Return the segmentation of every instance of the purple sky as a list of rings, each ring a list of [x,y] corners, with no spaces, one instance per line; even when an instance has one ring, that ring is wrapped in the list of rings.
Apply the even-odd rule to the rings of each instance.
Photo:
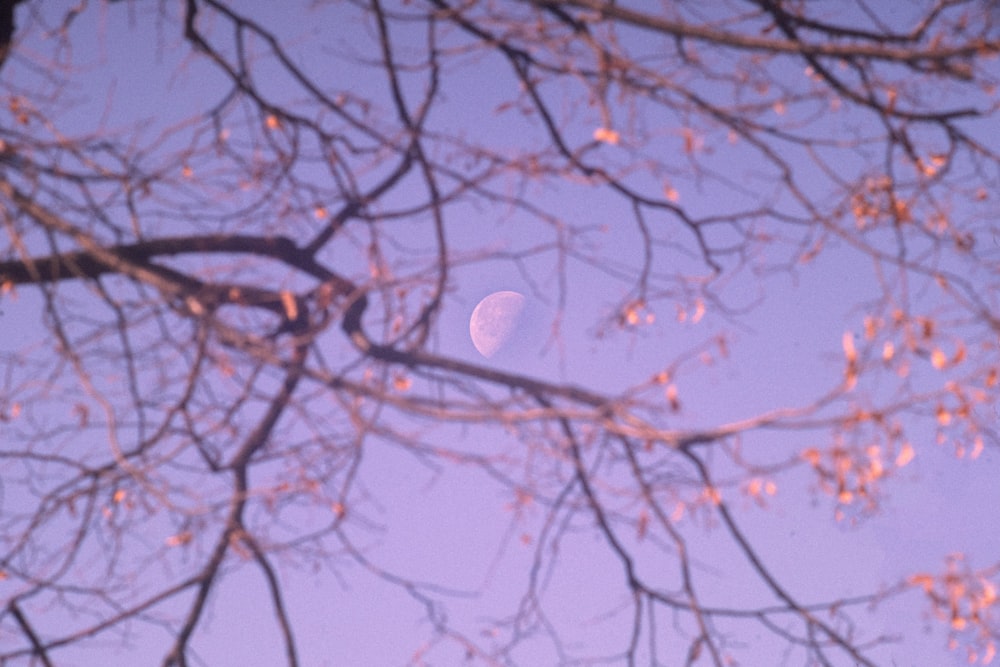
[[[870,258],[831,234],[817,258],[781,271],[763,271],[791,260],[805,235],[755,245],[745,266],[730,264],[714,283],[682,230],[663,232],[654,267],[659,289],[638,312],[638,326],[620,326],[615,317],[634,295],[634,276],[617,277],[641,260],[641,240],[626,202],[579,178],[551,179],[520,192],[541,214],[469,196],[448,206],[446,224],[455,264],[430,348],[442,356],[616,396],[668,369],[682,409],[673,413],[664,387],[642,394],[652,407],[636,411],[664,429],[707,429],[746,420],[779,408],[808,406],[841,385],[845,366],[844,333],[851,332],[863,347],[865,312],[891,309],[879,300],[897,277],[879,275]],[[585,512],[549,511],[567,471],[544,431],[527,424],[414,418],[388,408],[374,413],[345,528],[322,543],[332,557],[316,558],[311,543],[275,554],[304,665],[462,664],[462,647],[434,637],[420,595],[427,595],[453,626],[494,649],[513,639],[509,618],[524,604],[534,559],[543,554],[544,621],[499,664],[547,665],[602,656],[619,665],[632,625],[623,569]],[[956,456],[955,438],[938,445],[934,414],[903,414],[917,456],[880,483],[878,512],[870,515],[853,503],[837,521],[838,500],[822,490],[807,465],[759,477],[776,485],[762,507],[749,496],[735,457],[762,468],[832,446],[828,428],[753,428],[706,458],[723,487],[721,492],[768,569],[805,605],[889,590],[914,572],[943,573],[950,554],[961,554],[973,570],[996,564],[1000,545],[993,517],[1000,501],[995,442],[976,458]],[[90,5],[74,19],[67,35],[73,51],[54,55],[51,28],[63,19],[54,3],[35,3],[19,17],[21,55],[7,62],[1,79],[39,94],[51,87],[27,62],[71,58],[73,85],[56,91],[47,111],[61,136],[108,133],[124,144],[148,148],[147,164],[165,163],[204,127],[180,124],[218,104],[225,88],[219,72],[185,45],[175,16],[159,20],[157,2]],[[733,213],[763,203],[797,214],[802,212],[756,153],[722,133],[697,130],[706,178],[696,177],[683,153],[687,132],[677,119],[640,114],[631,128],[627,108],[615,106],[624,140],[599,149],[609,165],[624,167],[655,153],[674,173],[629,173],[629,182],[644,188],[666,179],[693,215]],[[345,3],[292,12],[267,3],[248,3],[246,10],[278,35],[298,64],[335,92],[373,100],[376,122],[393,126],[385,80],[357,58],[375,56],[372,24]],[[496,60],[470,53],[449,66],[429,128],[513,157],[545,140],[538,120],[495,108],[517,94],[517,82]],[[205,665],[279,665],[282,651],[260,571],[232,556],[191,646]],[[685,536],[703,604],[711,607],[750,608],[775,602],[708,504],[692,502],[691,476],[664,463],[662,473],[679,479],[677,529]],[[875,665],[964,664],[965,650],[949,651],[947,627],[935,618],[918,588],[852,615],[864,637],[898,636],[900,641],[870,651]],[[160,626],[135,622],[126,631],[53,653],[61,666],[158,663],[170,636]],[[468,318],[479,299],[496,290],[516,290],[528,298],[517,341],[487,361],[469,340]],[[263,537],[276,543],[330,524],[334,515],[327,498],[292,503],[269,515],[264,499],[267,480],[285,474],[277,461],[261,468],[261,500],[249,514]],[[23,286],[1,305],[3,367],[21,350],[44,357],[48,340],[38,291]],[[386,222],[384,254],[400,283],[425,271],[434,246],[426,214]],[[717,623],[739,665],[804,664],[805,654],[753,622],[730,620]],[[281,438],[304,442],[319,432],[347,440],[353,432],[341,405],[314,385],[304,389],[306,412],[282,423]],[[947,376],[916,356],[906,379],[889,371],[864,378],[853,396],[884,402],[903,391],[938,391]],[[648,581],[668,589],[678,584],[676,561],[662,535],[640,539],[638,528],[623,536]],[[692,625],[662,608],[656,611],[658,664],[642,649],[639,664],[681,665]],[[849,140],[882,132],[859,111],[810,116],[793,107],[807,131]],[[258,85],[276,102],[318,115],[258,42]],[[169,562],[146,564],[135,581],[136,591],[148,591],[202,561],[208,546],[197,541]],[[179,530],[163,513],[135,522],[123,561],[138,566],[148,545],[161,545]],[[151,236],[188,233],[200,225],[163,212],[189,188],[175,173],[176,189],[144,206]],[[787,158],[803,191],[824,203],[837,196],[833,180],[800,150],[788,149]],[[49,394],[37,382],[18,385],[34,397],[29,418],[53,424],[73,423],[66,401],[77,389]],[[572,141],[582,143],[602,120],[568,85],[559,120]],[[358,226],[325,258],[345,273],[366,281],[365,232]],[[610,507],[640,517],[627,474],[610,466],[598,481]],[[48,637],[88,620],[86,612],[39,604],[30,608]],[[824,148],[848,180],[877,162],[877,150],[863,143],[856,149]],[[911,291],[913,311],[950,314],[948,300],[925,279]],[[397,188],[376,207],[381,214],[403,209],[424,195],[416,181]],[[2,511],[27,512],[32,499],[21,487],[5,483]],[[222,122],[229,142],[249,141],[250,131],[237,107]],[[191,163],[207,197],[216,187],[210,150]],[[597,468],[603,443],[600,429],[578,426],[578,434]],[[803,90],[805,74],[787,64],[770,70],[789,90]],[[397,29],[401,55],[424,48],[419,27]],[[331,366],[351,358],[338,328],[328,335]],[[302,180],[327,188],[323,166],[303,163],[294,168]],[[968,366],[996,360],[995,341],[969,349]],[[955,193],[955,218],[974,219],[985,209]],[[21,642],[9,618],[0,623],[0,652]],[[730,94],[722,83],[687,81],[711,100]],[[0,425],[0,448],[18,447],[17,421]],[[415,447],[405,448],[377,431],[384,424],[411,435]],[[658,40],[630,31],[634,53],[655,52]],[[84,579],[103,567],[99,549],[78,563]],[[217,206],[234,210],[254,196],[252,184]],[[762,215],[754,231],[779,237],[787,228]],[[194,508],[213,499],[211,483],[184,497]],[[413,373],[409,392],[434,397],[432,384]],[[313,220],[276,223],[276,233],[301,233]],[[940,270],[964,271],[960,254],[941,257]],[[120,373],[111,359],[101,380],[111,393]],[[994,419],[996,402],[992,396],[975,407],[982,419]],[[513,191],[523,185],[513,176],[498,176],[492,187]],[[403,577],[427,584],[416,596],[392,580]],[[17,594],[22,581],[0,581],[0,600]],[[393,160],[374,159],[364,178],[379,176]],[[509,392],[483,381],[483,395],[502,401]],[[163,619],[185,608],[177,600],[152,613]],[[553,246],[563,239],[576,250],[560,262]],[[95,452],[108,452],[97,431],[84,437]],[[82,304],[89,298],[81,286],[59,287]],[[957,322],[949,346],[976,326]],[[813,415],[825,418],[852,400],[850,396]],[[729,316],[702,294],[712,292],[733,310]],[[520,498],[502,476],[538,494]],[[562,647],[546,639],[545,623],[558,630]],[[291,290],[297,280],[281,272],[272,278]],[[461,35],[441,35],[443,45],[461,44]],[[415,97],[422,79],[414,75],[407,91]],[[710,16],[726,10],[723,2],[703,9]],[[649,142],[629,145],[632,128]],[[738,239],[724,227],[715,242]],[[31,236],[31,249],[45,248],[42,236]],[[412,307],[420,291],[402,299]]]

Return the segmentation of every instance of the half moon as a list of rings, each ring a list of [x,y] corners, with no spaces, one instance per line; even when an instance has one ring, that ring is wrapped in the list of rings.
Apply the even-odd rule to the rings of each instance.
[[[517,292],[504,290],[492,293],[479,302],[471,315],[469,328],[472,341],[477,350],[486,358],[490,358],[501,349],[514,333],[525,305],[525,297]]]

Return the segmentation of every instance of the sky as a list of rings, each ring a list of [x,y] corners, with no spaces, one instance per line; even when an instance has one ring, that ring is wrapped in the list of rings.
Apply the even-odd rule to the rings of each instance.
[[[846,240],[829,237],[817,258],[782,271],[759,271],[794,256],[795,244],[755,242],[745,266],[733,262],[711,288],[732,309],[729,315],[706,297],[707,272],[682,231],[663,231],[655,262],[657,292],[637,312],[637,325],[621,325],[622,306],[637,298],[631,273],[643,250],[627,204],[578,176],[528,183],[500,174],[491,185],[537,204],[537,212],[469,194],[447,206],[446,227],[455,262],[429,350],[466,363],[617,395],[668,370],[681,410],[664,400],[646,412],[671,428],[708,428],[753,417],[778,407],[808,405],[842,382],[847,333],[862,347],[865,305],[878,303],[884,276]],[[560,632],[561,646],[537,633],[510,649],[505,665],[620,664],[631,624],[622,568],[585,512],[549,511],[566,467],[553,448],[554,433],[512,421],[463,422],[415,418],[389,408],[372,412],[347,525],[324,542],[327,558],[310,542],[275,554],[303,665],[461,665],[464,652],[459,644],[432,640],[426,598],[459,629],[495,648],[517,636],[510,619],[523,603],[529,576],[545,582],[545,621]],[[309,214],[332,189],[329,170],[317,161],[295,164],[300,194],[234,214],[257,197],[254,180],[229,184],[197,120],[225,97],[225,79],[184,43],[176,20],[158,18],[159,8],[128,2],[87,4],[60,34],[61,9],[45,2],[18,16],[25,35],[1,75],[16,90],[48,91],[53,135],[111,134],[155,166],[189,150],[196,186],[174,173],[142,208],[145,231],[155,237],[211,228],[198,209],[207,201],[233,214],[227,230],[255,232],[273,214],[279,231],[304,239],[318,224]],[[995,442],[975,458],[957,455],[953,442],[935,443],[934,415],[912,416],[916,456],[884,482],[875,514],[840,506],[806,470],[773,474],[774,490],[759,502],[741,490],[733,450],[762,468],[831,444],[824,429],[755,429],[709,459],[717,474],[734,482],[721,491],[765,564],[802,603],[890,590],[914,572],[941,573],[955,553],[974,569],[995,565],[1000,544],[992,509],[1000,505]],[[657,153],[671,173],[636,168],[623,177],[643,188],[664,179],[693,214],[732,213],[764,201],[791,214],[800,212],[753,151],[705,127],[612,106],[626,140],[599,148],[607,164],[626,169]],[[245,10],[277,34],[300,66],[349,99],[372,99],[375,123],[393,126],[386,82],[373,74],[373,26],[348,4],[318,4],[300,13],[249,2]],[[494,58],[456,53],[428,126],[455,139],[456,170],[480,169],[459,147],[484,144],[509,158],[546,141],[538,120],[504,107],[518,83]],[[280,438],[300,445],[294,458],[261,466],[261,499],[250,511],[252,523],[275,544],[329,525],[334,516],[325,497],[268,506],[266,484],[308,461],[305,473],[339,479],[349,454],[312,448],[317,432],[349,449],[353,427],[336,398],[312,386],[303,390],[303,410],[281,424]],[[192,643],[197,665],[280,665],[281,647],[261,573],[235,557],[228,561]],[[50,340],[40,292],[24,285],[0,303],[4,368],[15,368],[3,391],[32,396],[23,411],[33,424],[67,425],[70,405],[90,405],[79,387],[51,388],[15,355],[44,358]],[[674,521],[687,540],[704,604],[741,608],[773,602],[709,506],[689,502]],[[916,588],[854,615],[865,636],[897,635],[906,639],[871,650],[875,665],[967,664],[966,652],[948,650],[948,633]],[[391,217],[425,195],[417,182],[405,182],[377,205],[386,217],[381,251],[398,284],[414,286],[406,296],[379,294],[376,306],[412,307],[428,291],[425,275],[434,251],[427,214]],[[198,540],[159,562],[142,560],[182,530],[170,514],[132,510],[128,534],[114,556],[137,569],[136,591],[149,591],[200,563],[210,542]],[[59,665],[143,664],[160,659],[170,636],[156,621],[186,608],[175,600],[125,630],[53,652]],[[480,299],[502,289],[526,295],[526,313],[513,343],[486,360],[469,338],[469,317]],[[719,622],[740,665],[803,664],[804,654],[756,624]],[[299,89],[256,42],[254,78],[273,99],[320,118]],[[349,226],[325,259],[361,281],[371,274],[365,230]],[[638,569],[658,586],[676,586],[678,574],[661,543],[628,535]],[[682,664],[690,624],[657,611],[659,663],[640,650],[640,664]],[[810,115],[809,101],[785,112],[816,133],[878,133],[849,112]],[[630,511],[628,477],[601,458],[601,435],[578,427],[590,455],[609,466],[600,490],[620,511]],[[569,89],[557,111],[568,136],[583,141],[603,120]],[[247,153],[261,131],[253,114],[236,102],[219,114],[221,130]],[[49,637],[86,620],[93,610],[40,602],[29,609]],[[297,278],[224,259],[216,268],[182,257],[180,264],[295,287]],[[791,148],[787,157],[807,194],[832,198],[831,178]],[[85,446],[88,457],[108,455],[99,428],[55,436],[61,447]],[[29,512],[34,500],[18,481],[5,482],[0,514]],[[78,309],[81,336],[93,294],[80,285],[60,285],[66,309]],[[37,66],[50,58],[72,63],[71,87],[49,84]],[[846,178],[875,160],[864,143],[836,158]],[[377,155],[351,164],[368,183],[387,170],[394,160]],[[192,476],[195,492],[177,501],[196,507],[214,497],[210,476]],[[96,577],[112,553],[88,546],[79,578]],[[418,29],[394,28],[401,57],[424,46]],[[353,358],[337,330],[324,339],[332,366]],[[941,383],[928,363],[902,383],[919,392]],[[30,428],[0,423],[0,448],[20,447]],[[701,178],[684,157],[691,127],[704,148]],[[184,351],[151,346],[166,378]],[[98,380],[111,397],[123,379],[112,358]],[[890,397],[900,384],[883,378],[861,388],[875,398]],[[920,285],[912,300],[932,313],[944,299]],[[636,52],[656,52],[658,41],[638,32],[625,32]],[[713,99],[732,94],[723,83],[684,81]],[[0,651],[21,641],[9,617],[0,622]],[[264,399],[256,397],[234,420],[250,424]],[[259,149],[264,170],[287,136]],[[432,384],[414,372],[412,391],[434,396]],[[16,595],[23,582],[0,580],[0,599]],[[504,401],[505,389],[480,382],[485,398]],[[221,375],[206,380],[207,390],[234,391]],[[224,41],[222,20],[207,18],[204,29]],[[137,325],[139,340],[155,341],[155,325]],[[781,234],[782,226],[762,218],[757,232]],[[416,73],[403,84],[416,100],[422,80]],[[120,201],[108,208],[115,223],[127,227]],[[647,143],[633,146],[626,138],[633,122]],[[409,435],[411,447],[398,444],[381,426]],[[961,259],[949,254],[939,266],[962,271]],[[805,73],[775,66],[769,74],[802,78]],[[562,257],[554,246],[568,238],[575,252]],[[45,248],[45,238],[28,234],[29,248]],[[276,375],[265,372],[258,388],[274,387]],[[427,586],[406,589],[398,584],[404,576]],[[449,144],[441,141],[436,159],[449,160]],[[515,488],[537,489],[534,499],[516,494]],[[72,48],[52,51],[61,34]],[[716,240],[736,239],[724,227]],[[372,331],[392,324],[372,319]]]

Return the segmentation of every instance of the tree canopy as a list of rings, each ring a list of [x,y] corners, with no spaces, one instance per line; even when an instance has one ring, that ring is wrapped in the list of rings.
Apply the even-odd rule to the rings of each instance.
[[[612,0],[373,0],[249,3],[218,0],[54,2],[6,2],[0,20],[0,220],[0,663],[55,665],[118,657],[130,664],[396,664],[903,665],[916,641],[981,665],[993,661],[999,636],[1000,551],[992,530],[1000,409],[1000,225],[997,221],[1000,11],[985,0],[616,2]],[[480,298],[507,289],[526,297],[514,341],[486,359],[468,341],[469,317]]]

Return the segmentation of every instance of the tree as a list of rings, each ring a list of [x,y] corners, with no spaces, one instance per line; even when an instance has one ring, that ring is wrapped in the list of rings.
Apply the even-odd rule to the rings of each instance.
[[[6,240],[0,265],[4,306],[0,536],[0,663],[73,664],[113,651],[131,664],[214,665],[247,649],[263,663],[411,664],[893,664],[931,618],[935,644],[987,665],[1000,637],[996,590],[1000,563],[968,555],[960,525],[937,526],[925,505],[928,484],[968,490],[996,462],[1000,249],[995,217],[1000,26],[994,2],[828,3],[764,0],[647,4],[598,0],[475,2],[436,0],[287,3],[51,3],[21,2],[3,68],[4,121],[0,126],[0,196]],[[470,307],[491,288],[522,290],[536,305],[534,338],[497,359],[481,360],[463,337]],[[818,534],[857,554],[871,525],[887,531],[884,548],[917,552],[921,539],[943,558],[934,564],[824,565]],[[988,495],[958,510],[989,517]],[[767,531],[812,534],[789,542]]]

